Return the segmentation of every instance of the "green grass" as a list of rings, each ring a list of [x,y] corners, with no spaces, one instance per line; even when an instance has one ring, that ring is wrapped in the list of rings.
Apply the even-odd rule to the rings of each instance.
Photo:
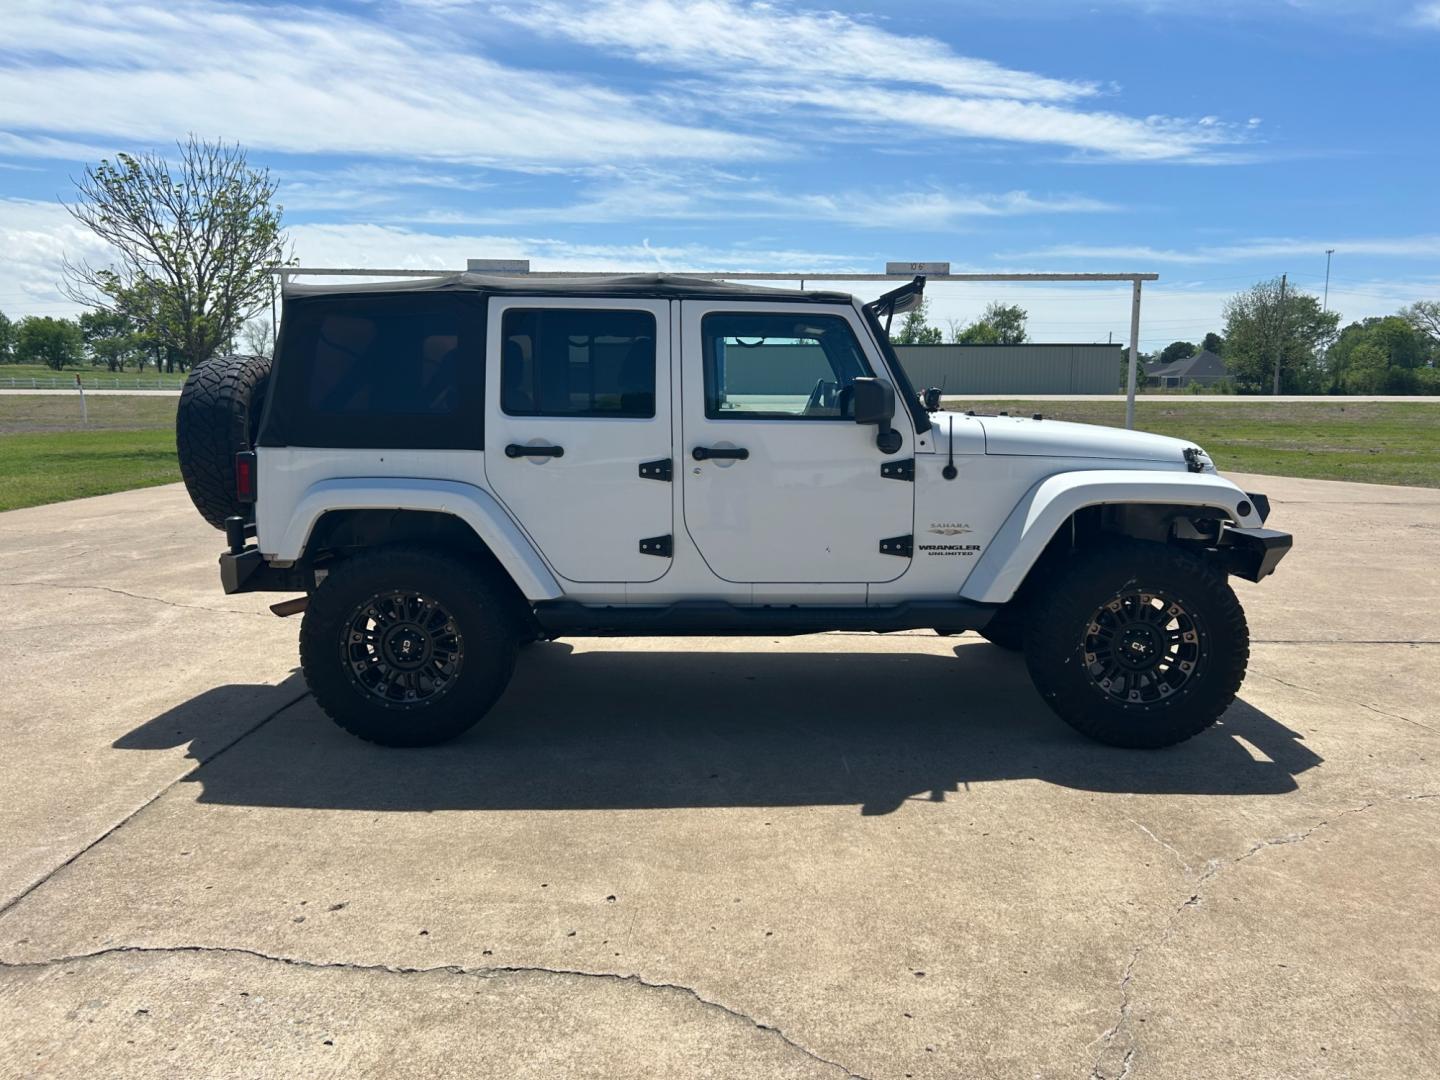
[[[1225,402],[1168,401],[1140,398],[1136,410],[1136,429],[1191,440],[1208,450],[1221,470],[1344,481],[1440,487],[1440,403],[1347,403],[1344,399],[1286,404],[1245,397]],[[978,413],[1012,412],[1027,415],[1039,411],[1049,418],[1124,427],[1124,402],[984,402],[969,406],[958,400],[950,407],[974,407]]]
[[[1137,428],[1190,440],[1208,449],[1222,470],[1350,481],[1440,487],[1440,404],[1327,402],[1282,404],[1242,398],[1222,403],[1142,400],[1137,403]],[[131,396],[89,398],[89,428],[81,428],[77,398],[0,395],[0,511],[172,482],[180,479],[174,444],[174,420],[178,399]],[[1052,418],[1123,427],[1124,402],[1013,402],[984,402],[978,412],[1042,413]]]
[[[107,389],[119,389],[181,389],[186,376],[182,373],[158,374],[150,367],[142,374],[133,370],[113,373],[106,369],[87,366],[66,368],[58,371],[37,364],[0,364],[0,389],[14,388],[28,388],[33,380],[37,380],[42,388],[70,387],[74,385],[74,377],[78,373],[86,388]]]
[[[156,430],[103,430],[0,435],[0,511],[20,508],[174,482],[180,479],[173,429]]]
[[[0,394],[0,511],[179,481],[180,477],[174,437],[174,419],[179,398],[130,396],[88,398],[89,427],[81,428],[78,396],[14,396]]]

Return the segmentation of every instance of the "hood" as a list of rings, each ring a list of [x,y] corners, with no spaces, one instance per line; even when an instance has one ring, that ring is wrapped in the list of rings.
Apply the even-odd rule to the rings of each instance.
[[[1196,444],[1186,441],[1147,433],[1116,428],[1043,419],[983,416],[975,418],[983,425],[987,455],[1033,456],[1164,462],[1185,467],[1184,451]]]

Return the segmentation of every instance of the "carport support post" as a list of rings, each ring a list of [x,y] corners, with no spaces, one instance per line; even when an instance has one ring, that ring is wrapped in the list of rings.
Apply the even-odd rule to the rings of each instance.
[[[1126,428],[1134,430],[1135,424],[1135,399],[1137,382],[1138,352],[1142,281],[1137,278],[1132,281],[1132,305],[1130,329],[1129,360],[1127,383],[1126,418]]]

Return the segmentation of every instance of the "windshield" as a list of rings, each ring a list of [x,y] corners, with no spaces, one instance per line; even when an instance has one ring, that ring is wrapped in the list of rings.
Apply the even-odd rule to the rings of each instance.
[[[926,432],[932,426],[932,422],[885,330],[872,305],[862,305],[862,314],[893,375],[897,397],[904,402],[914,422],[917,433]]]

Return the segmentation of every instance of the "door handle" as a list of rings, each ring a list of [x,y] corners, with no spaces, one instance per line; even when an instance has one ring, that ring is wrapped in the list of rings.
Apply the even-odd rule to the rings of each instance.
[[[510,458],[530,457],[534,456],[559,458],[564,455],[563,447],[556,445],[524,445],[511,443],[505,447],[505,455]]]
[[[750,456],[747,448],[712,448],[697,446],[692,451],[693,458],[698,461],[703,461],[709,459],[722,459],[745,460]]]

